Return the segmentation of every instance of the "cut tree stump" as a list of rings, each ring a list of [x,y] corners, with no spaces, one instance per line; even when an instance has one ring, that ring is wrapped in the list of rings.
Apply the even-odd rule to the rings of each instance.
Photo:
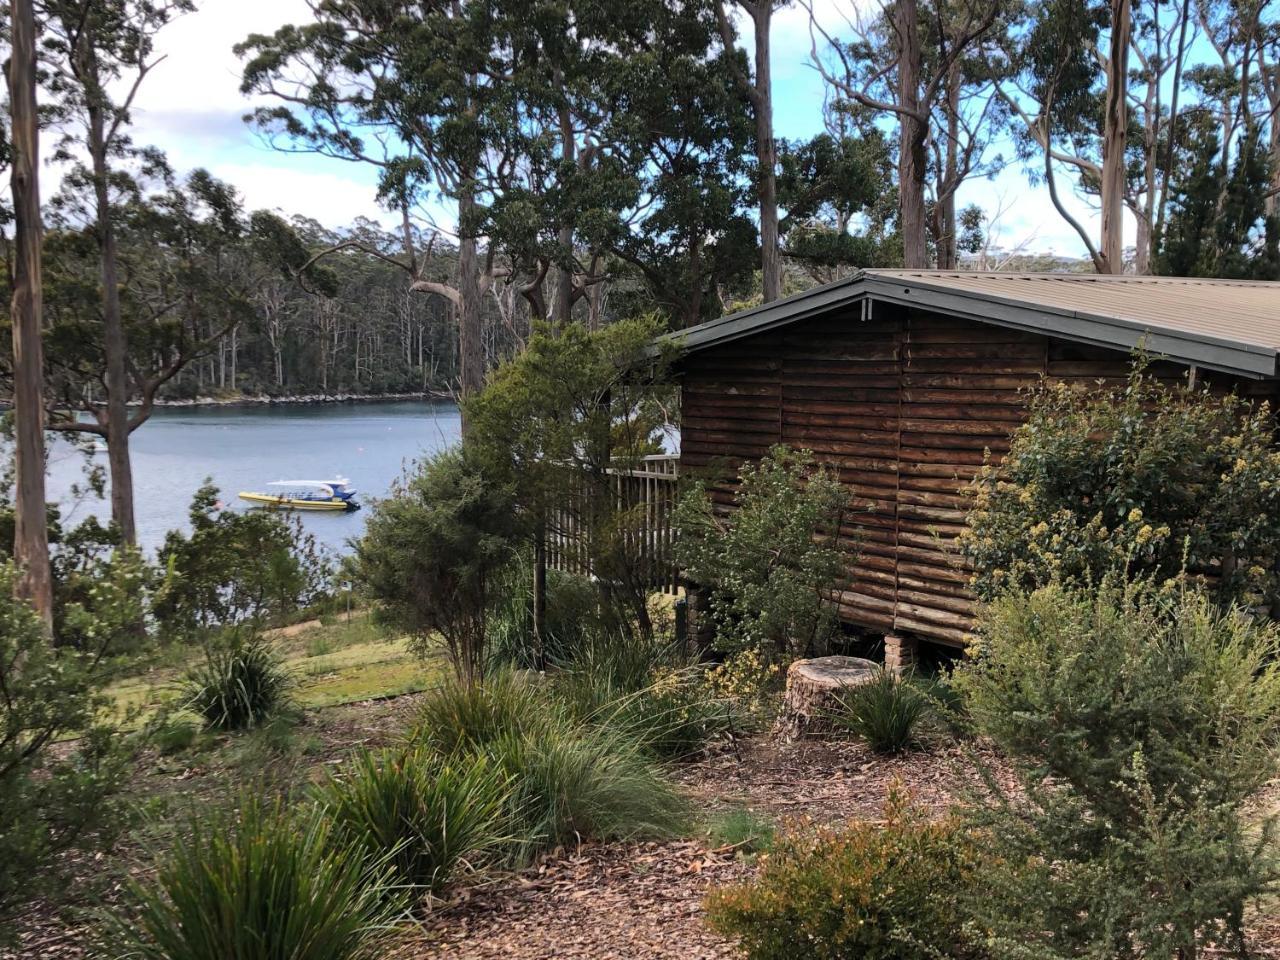
[[[847,689],[872,680],[880,666],[867,659],[844,656],[829,656],[793,662],[787,671],[786,688],[782,713],[779,723],[780,730],[788,738],[795,739],[812,734],[833,732],[833,725],[828,716],[838,705],[837,700]]]

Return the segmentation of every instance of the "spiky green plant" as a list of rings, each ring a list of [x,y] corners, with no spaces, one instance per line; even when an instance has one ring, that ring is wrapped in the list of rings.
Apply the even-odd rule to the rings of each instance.
[[[224,649],[210,649],[203,660],[189,671],[183,681],[184,708],[199,715],[208,729],[237,730],[258,726],[288,706],[292,679],[274,651],[265,640],[256,637]]]
[[[237,811],[192,823],[149,881],[132,885],[132,907],[106,918],[101,944],[107,956],[153,960],[370,960],[379,955],[402,904],[393,891],[386,857],[368,861],[335,844],[329,821],[313,806],[294,813],[281,801],[245,796]]]
[[[421,746],[379,752],[361,751],[340,774],[333,776],[316,791],[318,803],[333,822],[337,835],[354,849],[373,853],[391,851],[390,859],[399,883],[438,893],[467,858],[489,852],[500,840],[500,816],[509,798],[505,777],[482,759],[447,760]]]
[[[837,704],[830,714],[830,719],[839,727],[864,740],[874,752],[887,754],[901,752],[916,742],[918,726],[930,709],[929,699],[915,683],[881,666],[871,680],[854,687],[837,699]]]

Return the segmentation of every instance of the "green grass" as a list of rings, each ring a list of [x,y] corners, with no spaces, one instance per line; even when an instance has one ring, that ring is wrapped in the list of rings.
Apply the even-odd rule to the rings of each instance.
[[[705,834],[709,846],[716,849],[730,849],[738,856],[751,857],[768,851],[772,847],[777,829],[771,820],[746,808],[735,808],[714,813],[706,823]]]
[[[406,639],[385,636],[365,615],[357,613],[349,622],[343,616],[328,625],[316,622],[267,633],[294,682],[292,697],[298,708],[313,709],[422,691],[435,683],[447,668],[441,660],[424,664],[410,652]],[[181,658],[167,651],[157,666],[135,675],[123,678],[107,689],[120,716],[136,715],[143,723],[164,706],[173,707],[179,699],[178,685],[187,666],[198,661],[202,652],[193,649]]]

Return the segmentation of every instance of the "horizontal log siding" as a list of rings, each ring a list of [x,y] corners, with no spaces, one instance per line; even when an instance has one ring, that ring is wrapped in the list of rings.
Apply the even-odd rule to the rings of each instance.
[[[876,631],[901,631],[951,645],[963,644],[972,627],[976,601],[967,587],[969,575],[950,546],[964,524],[966,502],[960,493],[990,452],[997,457],[1008,450],[1010,433],[1025,420],[1025,391],[1044,377],[1088,384],[1121,384],[1129,373],[1129,357],[1114,351],[926,312],[911,312],[877,304],[874,320],[863,321],[856,315],[809,321],[693,354],[682,366],[682,472],[710,472],[719,479],[712,496],[726,506],[732,499],[734,470],[745,459],[759,458],[776,442],[812,450],[817,460],[832,467],[849,488],[854,506],[842,538],[850,550],[850,564],[837,598],[845,621]],[[1277,385],[1201,374],[1216,391],[1236,388],[1250,395],[1275,395]],[[1185,382],[1186,367],[1155,362],[1150,371],[1162,379]]]

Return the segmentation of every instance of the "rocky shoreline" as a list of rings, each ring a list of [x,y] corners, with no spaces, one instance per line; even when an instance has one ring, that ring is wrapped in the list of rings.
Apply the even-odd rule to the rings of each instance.
[[[310,394],[285,396],[251,395],[224,397],[203,396],[189,399],[159,398],[154,402],[157,407],[241,406],[256,405],[286,405],[351,403],[386,401],[419,400],[450,402],[454,398],[446,393],[424,391],[420,392],[368,394]]]

